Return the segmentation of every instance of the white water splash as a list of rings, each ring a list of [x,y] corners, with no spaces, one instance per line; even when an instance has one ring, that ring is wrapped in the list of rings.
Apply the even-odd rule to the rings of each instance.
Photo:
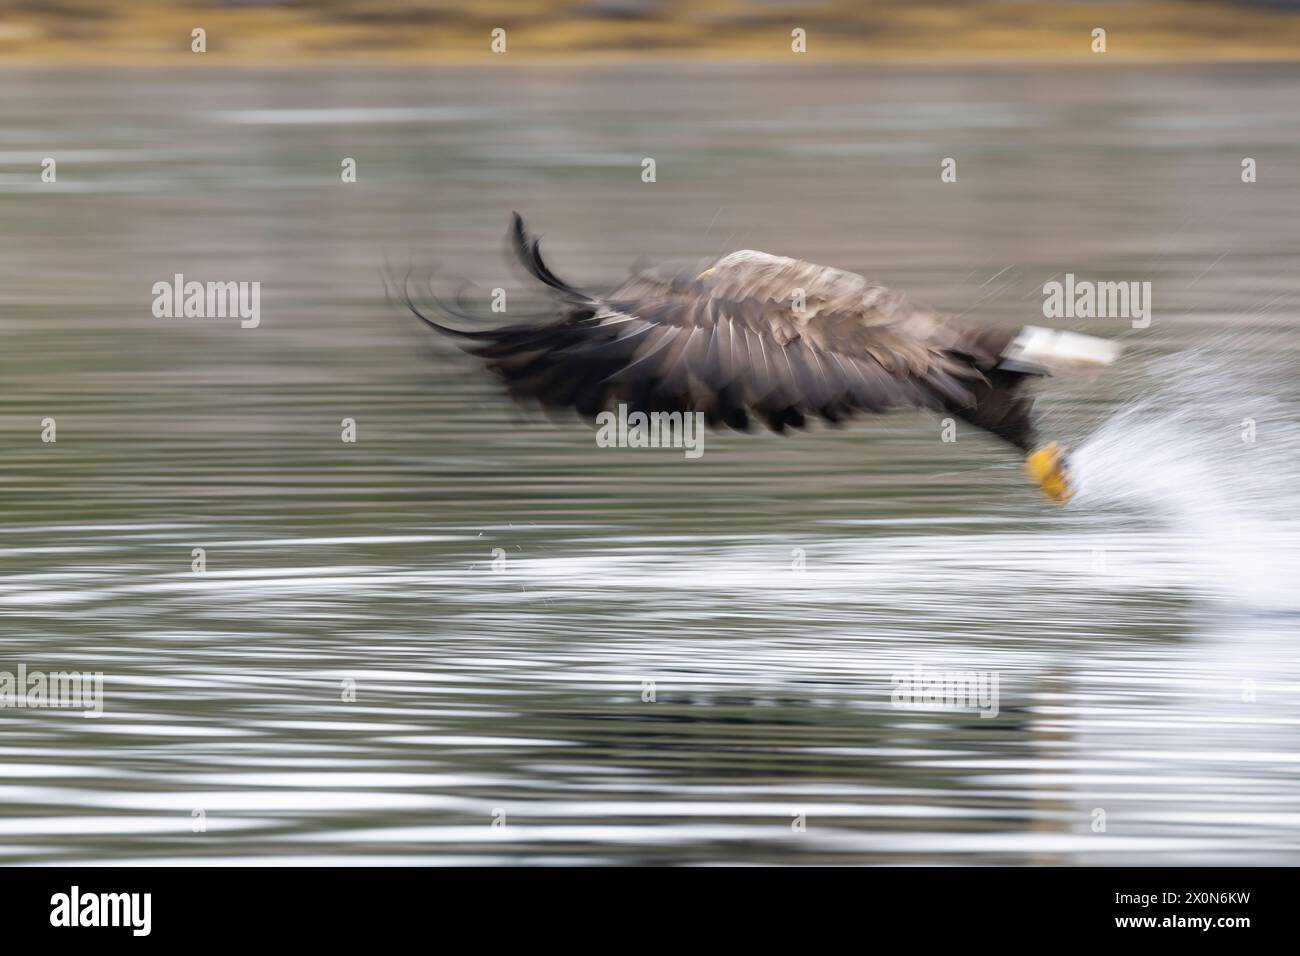
[[[1135,401],[1114,415],[1070,455],[1070,465],[1078,491],[1075,504],[1087,508],[1120,510],[1176,533],[1187,543],[1185,558],[1199,569],[1208,594],[1269,609],[1300,608],[1300,419],[1277,387],[1267,385],[1267,373],[1243,374],[1244,359],[1239,355],[1230,362],[1223,353],[1197,349],[1157,362],[1151,369],[1160,384],[1151,396]]]

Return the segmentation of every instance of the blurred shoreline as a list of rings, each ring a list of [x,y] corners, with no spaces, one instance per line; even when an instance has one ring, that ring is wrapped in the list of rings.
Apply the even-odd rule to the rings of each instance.
[[[534,0],[530,2],[413,4],[396,0],[269,2],[230,0],[187,4],[168,0],[68,0],[51,6],[0,0],[0,65],[73,64],[164,66],[201,61],[209,65],[404,64],[458,64],[507,60],[533,63],[662,59],[774,62],[803,59],[868,62],[1067,62],[1114,59],[1126,62],[1187,62],[1294,61],[1300,59],[1300,3],[1286,0],[1228,3],[1212,0],[1160,0],[1113,3],[928,0],[863,4],[841,0],[813,4],[730,0],[698,4],[661,0]],[[196,27],[205,30],[206,53],[191,52],[191,34]],[[806,54],[792,52],[792,30],[806,30]],[[1093,30],[1106,30],[1106,52],[1093,52]],[[505,52],[492,52],[493,30],[505,30]]]

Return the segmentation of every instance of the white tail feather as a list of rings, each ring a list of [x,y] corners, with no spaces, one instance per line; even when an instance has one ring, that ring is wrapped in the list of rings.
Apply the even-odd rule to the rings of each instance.
[[[1071,365],[1109,365],[1118,358],[1121,348],[1117,342],[1088,335],[1033,326],[1025,326],[1002,354],[1005,366],[1036,366],[1050,368]]]

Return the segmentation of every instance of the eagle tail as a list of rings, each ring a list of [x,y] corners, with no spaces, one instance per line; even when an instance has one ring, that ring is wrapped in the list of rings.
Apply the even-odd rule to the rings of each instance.
[[[1025,376],[1049,374],[1053,370],[1068,367],[1109,365],[1117,359],[1121,350],[1118,343],[1097,337],[1026,325],[1002,352],[996,372],[1017,376],[1011,387],[1016,388]],[[1027,453],[1025,464],[1026,473],[1048,500],[1058,505],[1066,503],[1074,494],[1065,451],[1054,442],[1038,445],[1031,428],[1026,427],[1021,446]],[[1028,426],[1027,413],[1024,419]]]
[[[1111,340],[1065,331],[1053,330],[1035,326],[1025,326],[1002,352],[998,368],[1030,374],[1044,374],[1062,367],[1112,364],[1119,356],[1121,349],[1118,343]]]

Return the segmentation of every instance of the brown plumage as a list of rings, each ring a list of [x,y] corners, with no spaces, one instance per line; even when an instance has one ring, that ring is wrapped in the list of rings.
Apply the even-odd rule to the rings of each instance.
[[[592,296],[557,278],[542,259],[539,246],[516,213],[511,234],[515,251],[527,271],[547,286],[559,310],[554,320],[460,330],[424,315],[407,299],[412,311],[432,328],[456,338],[464,350],[483,359],[516,399],[550,408],[570,407],[589,418],[620,403],[639,411],[702,411],[708,423],[746,430],[755,417],[776,432],[803,427],[812,416],[837,424],[862,413],[919,406],[951,413],[1028,451],[1035,443],[1028,399],[1021,386],[1041,369],[1009,369],[1001,358],[1016,331],[974,328],[910,303],[906,297],[855,274],[806,262],[749,251],[728,254],[699,276],[662,278],[641,272],[608,294]]]

